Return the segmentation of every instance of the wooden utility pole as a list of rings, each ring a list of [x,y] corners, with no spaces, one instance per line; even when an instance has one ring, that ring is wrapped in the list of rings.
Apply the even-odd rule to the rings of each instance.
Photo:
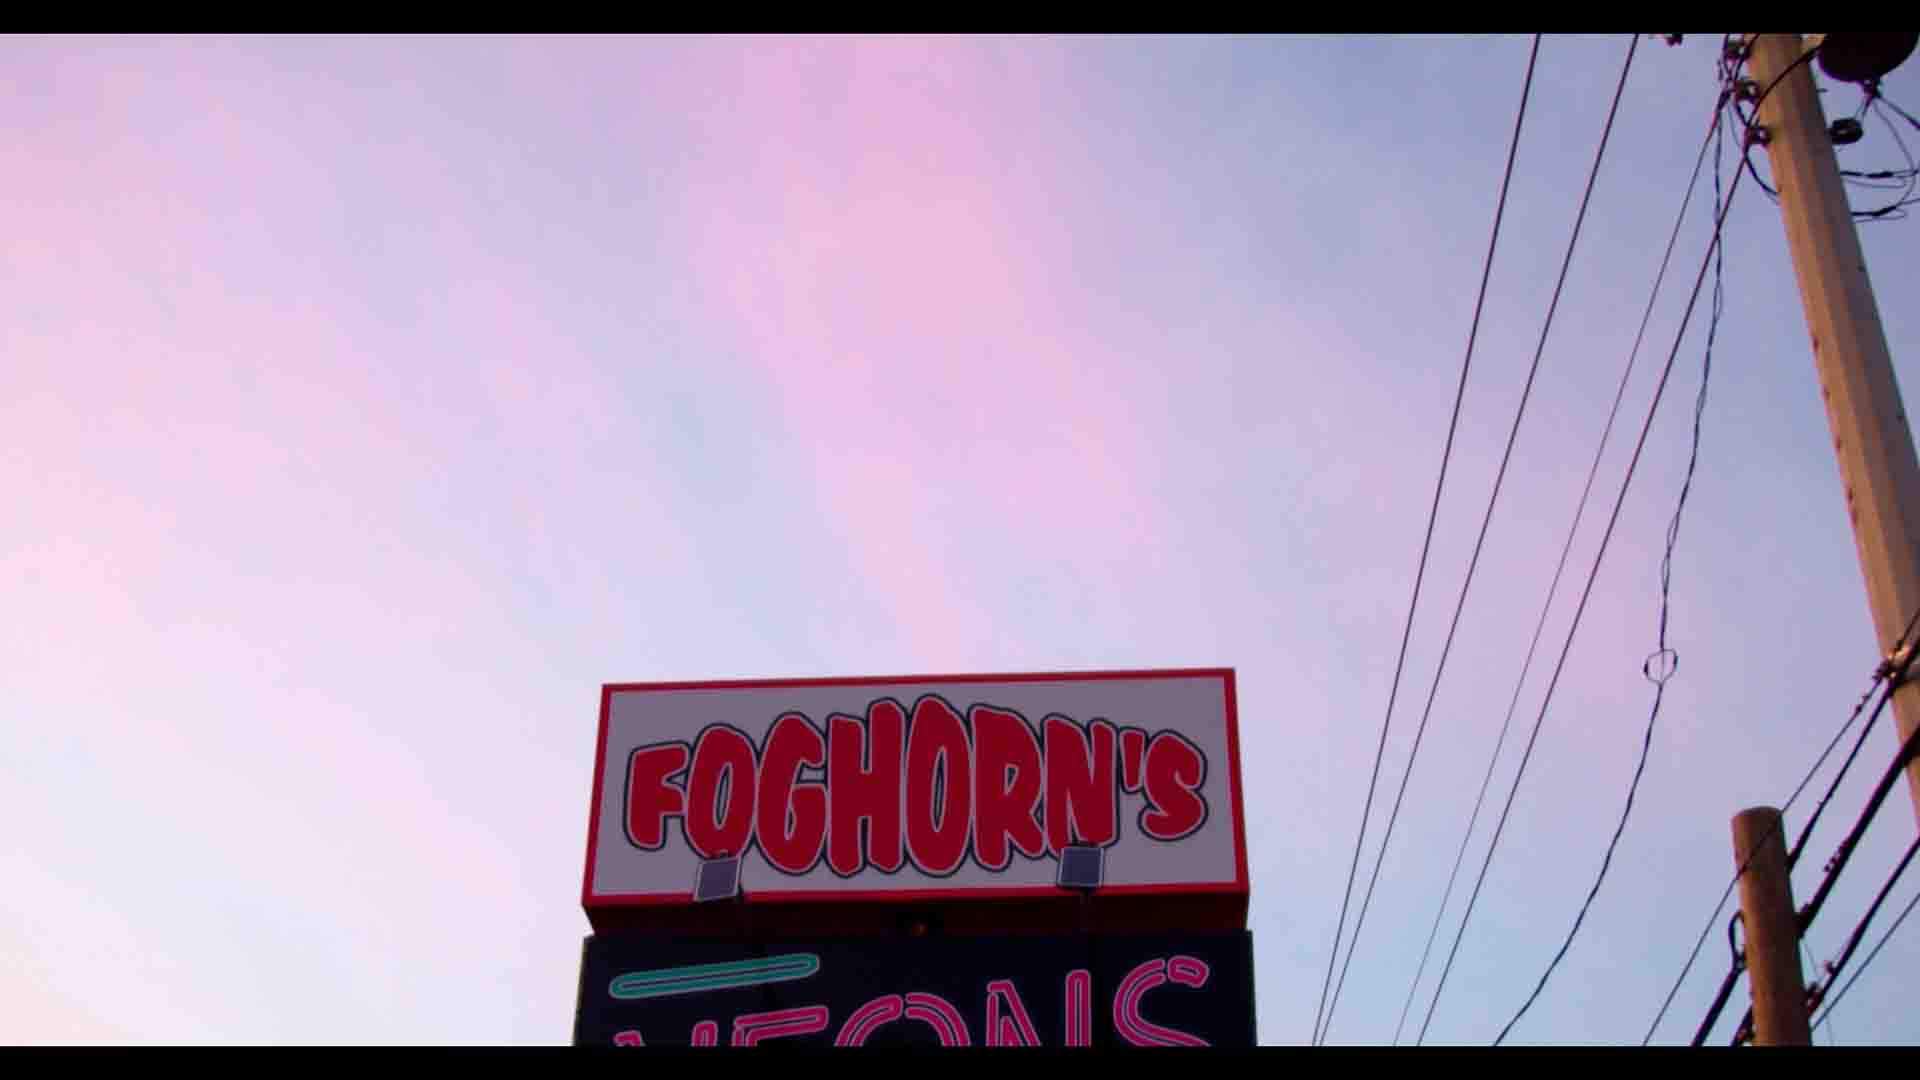
[[[1920,607],[1920,468],[1825,116],[1818,101],[1802,38],[1796,34],[1748,34],[1750,72],[1763,96],[1757,119],[1769,156],[1809,331],[1881,655],[1888,660]],[[1902,746],[1920,724],[1920,680],[1895,689],[1892,705]],[[1908,765],[1910,795],[1920,819],[1920,760]]]
[[[1800,935],[1793,901],[1781,811],[1770,807],[1757,807],[1740,812],[1732,821],[1736,868],[1741,869],[1739,881],[1746,958],[1752,988],[1754,1041],[1759,1046],[1804,1046],[1812,1044],[1799,947]]]

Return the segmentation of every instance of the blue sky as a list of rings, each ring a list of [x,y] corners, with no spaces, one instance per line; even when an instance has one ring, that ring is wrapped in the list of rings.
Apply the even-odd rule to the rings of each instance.
[[[1261,1041],[1307,1040],[1374,750],[1529,44],[1526,37],[870,39],[10,38],[0,49],[16,122],[0,139],[8,228],[0,231],[0,494],[15,511],[0,526],[0,812],[21,825],[0,842],[0,1039],[11,1042],[564,1043],[585,920],[577,902],[599,685],[612,681],[1230,665],[1239,672]],[[1778,211],[1749,183],[1727,222],[1726,297],[1693,492],[1674,562],[1670,641],[1680,655],[1630,829],[1581,936],[1514,1042],[1637,1042],[1731,870],[1731,814],[1785,797],[1864,687],[1876,650]],[[1717,34],[1642,43],[1462,626],[1331,1036],[1339,1043],[1390,1040],[1713,100]],[[1574,917],[1620,809],[1649,700],[1662,537],[1681,482],[1704,337],[1696,318],[1428,1041],[1486,1043],[1518,1006]],[[1383,781],[1397,782],[1627,43],[1624,37],[1545,41]],[[1707,236],[1695,204],[1515,724],[1529,725]],[[1898,374],[1915,385],[1914,222],[1861,228]],[[1827,1028],[1843,1043],[1911,1041],[1897,1004],[1920,943],[1911,933],[1884,952]],[[1827,959],[1911,834],[1911,808],[1898,791],[1809,939]],[[1801,897],[1895,739],[1876,734],[1795,884]],[[1659,1037],[1685,1039],[1725,966],[1712,942]],[[1842,162],[1898,167],[1884,127]],[[1886,80],[1891,99],[1920,108],[1912,65]],[[1857,91],[1828,84],[1828,110],[1851,112]]]

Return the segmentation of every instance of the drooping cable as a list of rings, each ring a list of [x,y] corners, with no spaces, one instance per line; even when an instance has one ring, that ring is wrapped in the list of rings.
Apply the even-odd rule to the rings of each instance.
[[[1446,979],[1457,956],[1505,827],[1558,682],[1591,594],[1656,414],[1714,254],[1720,244],[1725,222],[1744,173],[1736,173],[1717,215],[1709,247],[1697,275],[1671,351],[1656,389],[1611,515],[1544,698],[1487,853],[1423,1024],[1419,1041],[1423,1040],[1443,993]],[[1799,63],[1812,56],[1810,51]]]
[[[1495,1045],[1501,1044],[1542,993],[1554,971],[1565,958],[1599,894],[1631,816],[1633,805],[1650,756],[1653,736],[1664,700],[1665,685],[1677,668],[1678,657],[1667,641],[1673,557],[1682,519],[1698,463],[1702,423],[1712,368],[1713,349],[1724,308],[1723,262],[1724,243],[1714,250],[1714,282],[1700,387],[1696,396],[1689,456],[1681,489],[1668,527],[1661,568],[1657,647],[1643,665],[1643,673],[1656,687],[1646,722],[1638,760],[1629,784],[1621,814],[1606,847],[1599,870],[1565,937],[1531,992],[1495,1039]],[[1714,185],[1716,206],[1721,201],[1721,126],[1716,123]]]
[[[1590,204],[1639,42],[1638,34],[1632,35],[1572,229],[1571,234],[1493,484],[1420,719],[1358,915],[1338,982],[1328,1003],[1323,1039],[1330,1026],[1381,872],[1451,650],[1479,562],[1526,411]]]
[[[1691,175],[1652,286],[1646,306],[1620,380],[1552,576],[1484,776],[1419,961],[1396,1027],[1394,1043],[1399,1041],[1454,888],[1524,686],[1584,513],[1641,347],[1674,250],[1715,133],[1719,129],[1721,103],[1716,103],[1706,136],[1702,140]]]

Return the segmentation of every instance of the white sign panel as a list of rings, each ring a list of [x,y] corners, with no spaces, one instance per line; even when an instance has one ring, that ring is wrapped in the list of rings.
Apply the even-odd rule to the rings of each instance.
[[[1104,893],[1247,892],[1233,675],[1231,669],[619,685],[604,687],[583,902],[588,909],[689,903],[702,860],[740,856],[740,888],[755,900],[847,901],[1056,895],[1062,850],[1099,848]]]

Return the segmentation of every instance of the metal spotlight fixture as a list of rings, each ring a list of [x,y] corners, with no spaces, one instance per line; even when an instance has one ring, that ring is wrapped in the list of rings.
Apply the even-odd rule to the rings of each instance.
[[[741,861],[740,856],[723,856],[703,860],[698,864],[692,897],[696,903],[702,903],[732,899],[740,895]]]
[[[1861,83],[1880,78],[1898,67],[1910,57],[1920,39],[1920,32],[1896,32],[1892,33],[1838,33],[1819,35],[1818,63],[1826,74],[1839,81]]]
[[[1864,128],[1858,120],[1851,117],[1843,117],[1833,121],[1829,129],[1832,142],[1837,145],[1849,145],[1859,142],[1864,136]]]
[[[1102,847],[1074,845],[1063,847],[1058,860],[1057,883],[1059,887],[1091,892],[1099,889],[1104,883],[1105,853]]]

